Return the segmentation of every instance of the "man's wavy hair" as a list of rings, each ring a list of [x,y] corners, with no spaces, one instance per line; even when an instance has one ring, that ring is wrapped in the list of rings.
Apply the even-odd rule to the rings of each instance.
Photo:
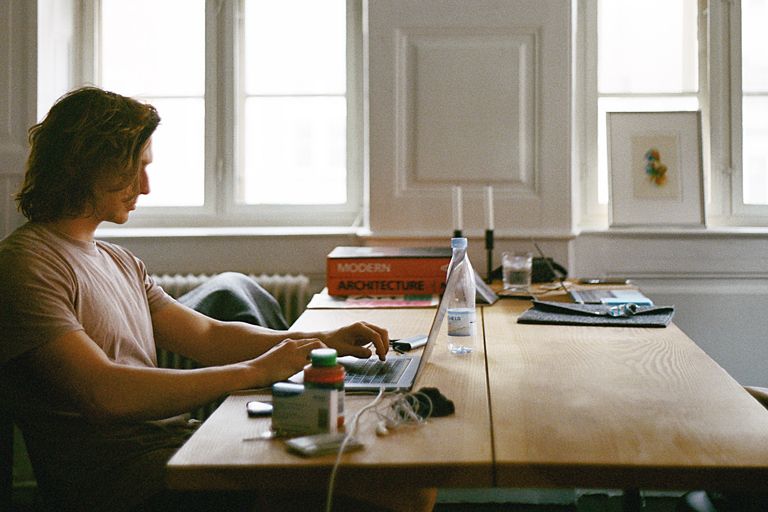
[[[31,221],[44,222],[90,215],[93,211],[100,191],[119,190],[137,182],[143,148],[161,121],[155,107],[124,96],[94,87],[83,87],[67,93],[56,102],[42,122],[29,129],[30,152],[27,162],[25,178],[21,190],[16,196],[19,210]]]

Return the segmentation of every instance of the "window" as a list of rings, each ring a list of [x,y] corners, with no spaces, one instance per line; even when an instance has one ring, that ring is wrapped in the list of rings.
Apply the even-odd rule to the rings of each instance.
[[[763,50],[768,42],[764,28],[768,19],[768,5],[764,0],[718,1],[692,0],[649,0],[642,2],[631,0],[591,0],[586,3],[586,24],[594,29],[586,34],[586,60],[593,63],[585,75],[587,130],[585,153],[586,170],[583,181],[583,225],[603,225],[607,222],[608,180],[605,116],[608,111],[646,111],[703,110],[703,143],[708,224],[768,224],[768,148],[764,142],[768,136],[768,57]]]
[[[741,191],[745,205],[768,205],[768,130],[768,54],[764,51],[768,44],[768,35],[765,30],[768,25],[768,3],[764,0],[741,0],[741,73],[742,157],[743,181]]]
[[[586,207],[588,219],[605,221],[608,192],[606,113],[613,111],[658,111],[697,110],[699,86],[697,31],[697,0],[650,0],[642,2],[631,0],[598,0],[591,5],[597,19],[596,32],[593,37],[597,66],[596,89],[593,93],[594,103],[587,109],[588,115],[596,116],[595,129],[586,140],[593,148],[586,166],[597,171],[584,184],[590,188],[585,195],[589,201]]]
[[[234,1],[208,0],[91,0],[84,15],[94,28],[92,40],[92,65],[83,72],[83,81],[147,101],[156,106],[163,121],[153,137],[154,164],[150,167],[151,194],[141,198],[131,226],[155,226],[352,225],[360,216],[362,200],[361,114],[359,64],[361,33],[361,9],[359,0],[238,0]]]

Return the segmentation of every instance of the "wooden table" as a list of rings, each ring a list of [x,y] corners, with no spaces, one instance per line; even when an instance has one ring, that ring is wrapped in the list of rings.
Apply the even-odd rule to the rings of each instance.
[[[479,321],[480,345],[468,359],[448,354],[443,333],[419,386],[436,386],[457,404],[455,416],[431,419],[425,427],[402,428],[386,437],[375,437],[372,418],[362,422],[360,434],[366,449],[345,455],[337,482],[347,486],[364,477],[407,479],[417,485],[444,487],[558,487],[660,489],[733,489],[752,490],[768,488],[768,413],[675,325],[664,329],[519,325],[516,319],[529,302],[509,299],[483,309]],[[230,396],[168,464],[168,483],[174,489],[250,489],[265,486],[323,488],[335,457],[304,459],[287,453],[280,441],[243,441],[269,429],[269,420],[247,418],[244,403],[254,397],[253,393]],[[403,310],[308,310],[295,326],[300,329],[327,328],[362,319],[387,327],[394,338],[427,331],[434,309]],[[360,408],[371,397],[348,397],[348,411]]]
[[[445,338],[441,338],[417,387],[436,386],[456,403],[456,415],[432,419],[424,427],[402,426],[384,438],[376,436],[374,417],[362,416],[358,437],[366,445],[364,450],[344,455],[343,466],[337,476],[338,486],[357,485],[362,481],[408,482],[415,486],[435,487],[488,487],[493,485],[493,463],[490,433],[491,429],[482,338],[480,333],[478,346],[471,356],[460,359],[448,353]],[[220,490],[257,489],[267,485],[289,488],[325,489],[335,456],[305,459],[286,452],[282,441],[243,441],[269,429],[270,419],[254,419],[246,417],[245,402],[254,399],[254,394],[239,394],[228,397],[225,401],[170,461],[168,467],[168,482],[171,488],[188,490],[203,489]],[[294,326],[301,330],[325,329],[350,323],[357,320],[366,320],[388,328],[391,337],[398,338],[428,332],[435,309],[408,309],[401,310],[307,310]],[[372,396],[347,396],[345,402],[347,419],[355,411],[372,400]]]
[[[497,486],[508,486],[667,489],[734,489],[751,490],[768,488],[768,412],[675,325],[662,329],[525,325],[516,323],[517,316],[528,307],[518,301],[504,301],[483,310],[486,338]]]

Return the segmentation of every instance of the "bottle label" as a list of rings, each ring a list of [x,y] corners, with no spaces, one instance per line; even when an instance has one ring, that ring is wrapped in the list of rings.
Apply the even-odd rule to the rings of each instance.
[[[340,365],[336,365],[332,367],[318,367],[308,364],[304,371],[304,386],[308,389],[314,389],[327,390],[332,393],[336,393],[338,406],[337,417],[337,421],[338,427],[342,427],[345,423],[344,404],[345,393],[344,388],[344,378],[345,372],[344,367]]]
[[[474,334],[475,322],[475,309],[471,308],[450,308],[447,310],[448,328],[448,336],[471,336]]]

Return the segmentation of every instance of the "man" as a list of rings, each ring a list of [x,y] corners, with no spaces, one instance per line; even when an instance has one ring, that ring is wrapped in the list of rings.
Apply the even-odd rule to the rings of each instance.
[[[13,403],[15,419],[22,429],[43,498],[56,510],[128,510],[165,499],[162,491],[165,462],[193,431],[183,414],[234,390],[268,386],[297,372],[306,364],[311,350],[327,345],[343,355],[371,356],[370,344],[381,359],[388,349],[388,331],[364,321],[326,332],[284,332],[243,323],[215,321],[176,302],[154,283],[142,262],[120,246],[94,240],[95,229],[103,222],[126,223],[139,196],[150,192],[147,168],[152,161],[152,135],[160,120],[153,106],[90,86],[73,91],[57,101],[43,121],[29,129],[31,147],[22,191],[16,196],[20,209],[29,221],[0,243],[0,390]],[[192,370],[160,369],[156,362],[156,346],[193,358],[205,367]]]

